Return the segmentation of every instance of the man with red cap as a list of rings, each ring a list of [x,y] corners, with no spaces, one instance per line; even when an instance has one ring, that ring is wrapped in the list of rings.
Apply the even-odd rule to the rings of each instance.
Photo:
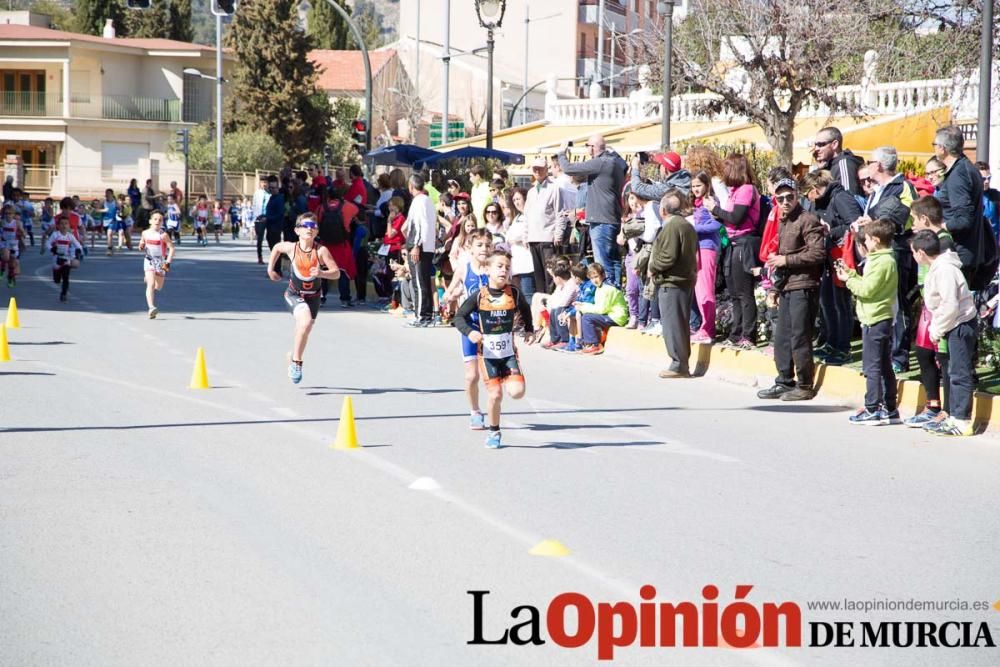
[[[640,176],[640,159],[638,155],[633,157],[631,165],[631,191],[643,199],[650,201],[660,201],[669,189],[675,188],[686,194],[690,195],[691,175],[687,170],[683,169],[680,155],[673,151],[651,154],[650,159],[660,166],[661,180],[647,184],[642,182]]]

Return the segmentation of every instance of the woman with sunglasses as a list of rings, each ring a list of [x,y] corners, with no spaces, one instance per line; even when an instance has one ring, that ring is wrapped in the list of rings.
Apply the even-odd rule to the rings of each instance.
[[[484,209],[485,229],[490,232],[493,244],[504,243],[507,226],[506,227],[503,211],[499,202],[490,204]]]
[[[946,167],[942,161],[936,157],[931,157],[925,165],[925,176],[934,187],[934,194],[936,196],[943,181],[943,177]]]
[[[279,242],[272,250],[268,265],[268,274],[272,281],[279,281],[283,278],[274,268],[281,256],[287,256],[290,260],[289,282],[284,295],[285,300],[295,320],[295,329],[292,348],[289,358],[288,376],[297,385],[302,379],[303,354],[320,306],[322,279],[337,280],[340,276],[340,270],[327,249],[315,243],[318,230],[318,225],[315,215],[307,212],[298,216],[295,225],[295,231],[298,237],[297,242]]]

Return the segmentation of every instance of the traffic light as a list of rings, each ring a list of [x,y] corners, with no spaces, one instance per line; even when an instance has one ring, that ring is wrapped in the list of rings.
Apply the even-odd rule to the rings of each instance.
[[[359,155],[363,155],[367,152],[368,140],[368,127],[366,121],[359,119],[352,121],[352,138],[355,143],[354,148]]]
[[[324,161],[327,163],[331,162],[333,157],[332,147],[328,145],[324,145],[323,151]]]
[[[127,0],[126,4],[128,8],[133,9],[149,9],[151,5],[151,0]]]
[[[187,156],[189,149],[189,130],[185,128],[175,131],[176,137],[174,147],[176,151]]]
[[[214,15],[223,16],[231,16],[236,13],[237,0],[212,0],[211,7],[211,11]]]

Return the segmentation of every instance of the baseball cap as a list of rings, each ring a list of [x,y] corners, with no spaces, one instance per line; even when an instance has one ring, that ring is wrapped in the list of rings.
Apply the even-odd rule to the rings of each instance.
[[[797,184],[795,180],[790,178],[783,178],[776,183],[774,187],[775,192],[780,189],[785,188],[791,189],[797,191]]]
[[[533,160],[531,164],[531,168],[547,168],[548,164],[547,160],[543,157],[538,157]]]
[[[653,154],[651,157],[652,160],[665,168],[670,172],[678,172],[681,168],[681,159],[680,155],[672,151]]]

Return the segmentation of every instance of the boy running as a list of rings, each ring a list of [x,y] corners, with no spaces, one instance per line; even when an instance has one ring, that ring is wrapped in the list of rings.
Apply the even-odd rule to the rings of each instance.
[[[486,448],[497,449],[501,447],[500,414],[504,386],[511,398],[517,400],[524,396],[525,384],[513,340],[516,315],[520,314],[524,327],[522,334],[527,345],[534,341],[530,307],[520,291],[509,284],[511,258],[503,252],[493,252],[488,261],[488,286],[473,292],[459,307],[454,320],[456,328],[473,343],[478,345],[478,358],[488,393],[489,434],[486,440]],[[472,316],[478,315],[479,328],[474,328]]]
[[[70,220],[68,216],[59,216],[57,224],[57,228],[47,239],[53,258],[53,278],[54,282],[61,285],[60,296],[61,303],[67,301],[71,269],[79,267],[79,260],[83,252],[83,247],[77,238],[72,232],[70,226]]]
[[[488,261],[491,253],[492,237],[489,231],[484,228],[476,230],[470,234],[470,260],[457,268],[445,296],[445,302],[450,303],[454,301],[463,302],[488,284]],[[485,430],[485,417],[479,409],[479,400],[478,345],[472,341],[463,333],[461,339],[462,352],[465,371],[465,391],[471,407],[470,430]],[[471,326],[478,331],[478,319],[475,312],[469,316]]]
[[[11,288],[15,286],[19,268],[20,245],[25,234],[21,221],[16,214],[15,207],[9,203],[3,205],[2,214],[2,221],[0,221],[0,276],[5,272],[8,276],[7,285]]]
[[[182,213],[181,208],[173,195],[168,195],[168,201],[166,211],[167,220],[166,221],[166,230],[176,244],[181,244],[180,230]]]
[[[276,265],[283,255],[290,259],[289,283],[284,295],[285,300],[295,319],[295,330],[288,372],[289,377],[295,385],[302,380],[302,357],[320,306],[322,279],[338,280],[341,272],[327,248],[315,243],[318,227],[316,217],[311,213],[303,213],[296,219],[295,230],[299,240],[295,242],[278,242],[272,249],[268,265],[268,274],[272,281],[279,281],[283,278],[276,270]]]
[[[159,311],[155,306],[155,292],[163,289],[166,274],[169,270],[174,254],[174,246],[169,236],[163,229],[163,213],[155,210],[149,217],[150,227],[142,232],[139,243],[139,251],[145,251],[144,264],[144,278],[146,286],[146,296],[149,319],[155,319]]]
[[[200,245],[207,246],[206,230],[208,219],[210,214],[208,201],[206,195],[200,195],[197,202],[191,209],[190,214],[193,219],[193,223],[196,234],[196,243]]]
[[[119,250],[121,247],[121,232],[122,228],[121,224],[117,219],[118,205],[112,189],[107,189],[105,193],[105,199],[103,204],[98,204],[96,211],[101,214],[102,225],[106,232],[107,248],[106,255],[113,256],[113,242],[115,233],[119,233]]]

